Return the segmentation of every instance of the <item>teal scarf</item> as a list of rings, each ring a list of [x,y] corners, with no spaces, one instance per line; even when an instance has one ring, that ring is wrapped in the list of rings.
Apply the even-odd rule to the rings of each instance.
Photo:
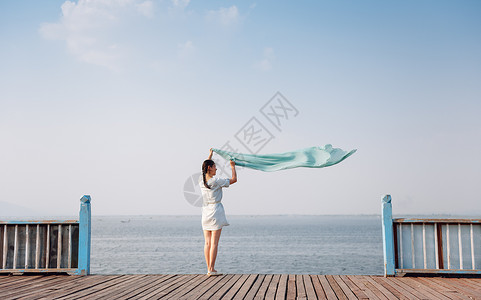
[[[244,154],[225,151],[213,148],[212,150],[227,160],[232,160],[239,166],[265,171],[275,171],[300,167],[321,168],[334,165],[342,161],[357,151],[355,149],[348,152],[338,148],[332,148],[332,145],[328,144],[323,147],[313,147],[302,149],[296,151],[274,154],[257,155],[249,154]]]

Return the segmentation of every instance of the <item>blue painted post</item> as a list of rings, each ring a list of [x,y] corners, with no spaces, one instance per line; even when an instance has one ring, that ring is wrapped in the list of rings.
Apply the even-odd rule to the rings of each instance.
[[[384,263],[385,277],[395,275],[395,267],[394,242],[393,231],[392,212],[391,195],[385,195],[382,200],[382,225],[383,243],[384,259]]]
[[[78,275],[90,275],[90,259],[91,237],[91,203],[90,205],[91,198],[89,195],[85,195],[80,199],[81,203],[79,217],[79,241],[78,264]]]

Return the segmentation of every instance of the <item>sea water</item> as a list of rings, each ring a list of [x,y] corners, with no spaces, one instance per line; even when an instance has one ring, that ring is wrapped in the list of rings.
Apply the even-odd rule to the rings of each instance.
[[[325,216],[303,215],[241,216],[227,216],[230,225],[222,229],[215,268],[223,273],[240,274],[256,273],[263,274],[360,274],[379,275],[383,273],[383,262],[381,228],[381,218],[377,216]],[[203,249],[204,239],[201,224],[201,216],[93,216],[92,225],[91,274],[200,274],[207,272]]]

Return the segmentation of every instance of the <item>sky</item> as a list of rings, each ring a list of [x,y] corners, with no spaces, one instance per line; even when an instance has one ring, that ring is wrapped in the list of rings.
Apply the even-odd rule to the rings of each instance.
[[[230,147],[238,152],[259,154],[276,153],[329,144],[347,151],[357,149],[356,153],[338,165],[320,169],[301,168],[274,172],[239,169],[237,183],[224,190],[223,202],[227,215],[302,214],[381,214],[381,197],[391,194],[394,214],[429,214],[481,215],[481,17],[481,1],[251,1],[127,0],[31,1],[0,1],[0,216],[43,215],[77,215],[82,195],[91,195],[93,215],[200,215],[195,182],[210,148]],[[246,134],[250,129],[263,136],[255,146]],[[215,154],[220,177],[228,177],[223,168],[225,161]]]

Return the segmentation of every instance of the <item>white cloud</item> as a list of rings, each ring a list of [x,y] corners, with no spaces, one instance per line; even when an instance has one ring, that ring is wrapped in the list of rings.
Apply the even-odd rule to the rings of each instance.
[[[143,15],[149,18],[152,18],[154,14],[154,6],[152,1],[144,1],[144,2],[137,4],[137,10]]]
[[[192,42],[190,40],[180,44],[178,46],[178,57],[184,59],[192,56],[195,50],[195,48]]]
[[[78,3],[67,1],[62,4],[61,8],[62,14],[60,20],[55,23],[45,23],[40,26],[39,32],[44,38],[65,41],[68,49],[78,59],[87,63],[103,66],[112,69],[118,69],[120,61],[125,55],[122,46],[122,40],[118,40],[122,35],[113,34],[122,22],[122,17],[129,14],[140,15],[143,17],[153,17],[153,3],[149,1],[125,0],[79,0]]]
[[[232,6],[228,8],[221,8],[217,10],[212,10],[208,12],[206,18],[211,21],[220,23],[221,25],[225,26],[229,26],[238,23],[240,19],[240,17],[238,9],[236,6]]]
[[[175,8],[179,8],[183,9],[188,6],[188,5],[190,2],[190,0],[172,0],[172,3]]]
[[[255,65],[255,66],[258,70],[265,71],[270,71],[272,68],[272,64],[275,57],[273,48],[267,47],[265,47],[263,52],[263,56],[262,60],[258,61]]]

